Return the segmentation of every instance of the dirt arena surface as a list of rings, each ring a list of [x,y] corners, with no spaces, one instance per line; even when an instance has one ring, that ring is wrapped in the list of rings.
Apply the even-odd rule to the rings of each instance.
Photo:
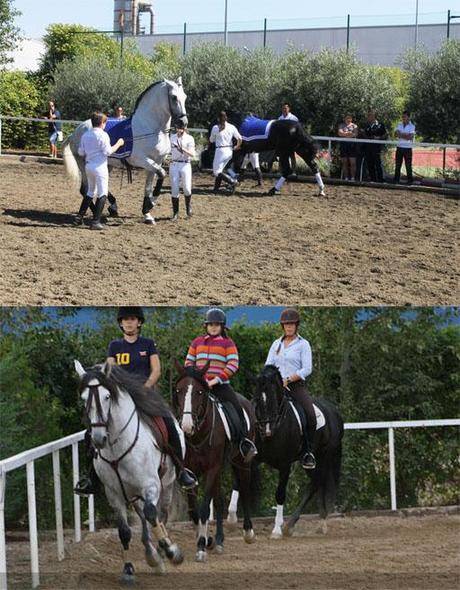
[[[302,517],[293,536],[276,541],[268,539],[272,525],[256,522],[257,541],[251,545],[244,544],[240,531],[226,535],[224,555],[209,552],[207,563],[196,563],[194,533],[190,525],[177,523],[170,526],[171,535],[185,550],[185,561],[178,568],[167,564],[165,575],[153,574],[143,559],[143,548],[137,531],[133,534],[132,555],[137,574],[137,582],[134,587],[174,590],[216,589],[231,590],[293,589],[324,590],[448,590],[459,589],[460,573],[458,558],[460,546],[460,516],[456,514],[434,514],[422,516],[388,516],[331,518],[327,535],[318,534],[318,521]],[[66,560],[57,562],[55,542],[40,540],[41,588],[65,589],[86,588],[108,589],[119,587],[122,566],[120,546],[117,531],[107,529],[91,534],[85,532],[82,544],[66,544]],[[29,551],[27,542],[7,542],[8,582],[11,588],[30,587]]]
[[[143,225],[140,214],[144,177],[143,171],[135,174],[134,184],[120,186],[119,172],[112,173],[111,188],[119,199],[121,219],[109,221],[103,233],[75,227],[71,223],[80,201],[78,193],[70,187],[62,166],[4,158],[0,162],[1,231],[2,235],[0,301],[2,305],[98,305],[141,304],[198,305],[279,304],[342,305],[389,304],[438,305],[458,303],[458,201],[443,195],[404,190],[390,190],[353,186],[328,186],[326,198],[317,198],[314,184],[290,183],[279,197],[267,197],[247,179],[234,197],[211,195],[212,178],[208,175],[195,175],[194,216],[190,221],[184,218],[184,202],[181,196],[181,218],[176,224],[170,221],[171,207],[169,194],[165,191],[156,210],[156,226]],[[273,184],[267,180],[265,191]]]

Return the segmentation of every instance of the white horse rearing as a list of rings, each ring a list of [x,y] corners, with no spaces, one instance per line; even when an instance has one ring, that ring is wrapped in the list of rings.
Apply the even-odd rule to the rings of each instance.
[[[168,509],[171,503],[175,473],[171,458],[162,454],[148,421],[150,415],[165,415],[166,403],[152,392],[147,393],[124,369],[106,364],[93,367],[85,371],[79,361],[74,361],[75,368],[80,378],[80,391],[89,424],[91,440],[97,451],[93,462],[95,470],[104,487],[106,496],[111,506],[115,511],[119,535],[124,551],[123,581],[134,582],[134,567],[128,553],[132,534],[127,519],[127,506],[132,504],[142,523],[142,538],[147,563],[162,572],[164,568],[164,561],[152,543],[148,522],[152,525],[154,534],[163,552],[174,565],[183,562],[183,554],[179,546],[169,539],[165,526]],[[182,433],[181,442],[185,456],[185,441]],[[160,480],[160,470],[165,472]]]
[[[142,211],[145,223],[152,224],[156,223],[150,212],[160,192],[166,173],[162,166],[164,159],[171,149],[169,135],[169,130],[173,124],[180,120],[188,124],[185,106],[186,97],[180,76],[176,82],[167,80],[157,82],[148,87],[138,98],[131,119],[131,125],[133,138],[132,151],[128,157],[124,159],[129,166],[146,169],[146,178]],[[84,159],[78,155],[78,149],[83,133],[91,127],[91,121],[87,120],[79,125],[75,130],[65,141],[63,145],[64,162],[67,174],[78,183],[81,179],[80,191],[85,197],[87,184]],[[117,216],[117,207],[115,197],[109,193],[109,214]],[[118,158],[109,156],[109,167],[123,167],[124,163]],[[154,176],[158,176],[155,189],[153,189]]]

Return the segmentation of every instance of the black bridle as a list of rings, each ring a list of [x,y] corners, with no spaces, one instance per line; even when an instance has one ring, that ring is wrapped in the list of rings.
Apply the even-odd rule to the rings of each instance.
[[[278,388],[274,395],[276,396],[277,404],[276,411],[269,414],[267,413],[266,419],[259,419],[257,410],[257,406],[261,403],[261,397],[259,396],[254,400],[256,419],[255,426],[261,434],[265,433],[267,425],[271,425],[272,434],[277,430],[285,415],[288,407],[287,403],[289,394],[289,389],[284,388],[281,383],[281,388]]]
[[[208,413],[209,405],[211,402],[209,395],[211,391],[206,383],[187,375],[183,375],[176,381],[176,390],[173,396],[173,403],[176,415],[177,415],[180,410],[182,417],[186,415],[190,415],[195,426],[195,433],[200,432]],[[201,387],[197,389],[192,383],[192,388],[191,392],[192,398],[192,407],[191,411],[184,411],[184,409],[179,408],[178,399],[178,394],[182,393],[178,386],[181,380],[186,379],[187,378],[197,382]],[[200,397],[200,403],[194,412],[193,410],[193,396],[197,393]]]

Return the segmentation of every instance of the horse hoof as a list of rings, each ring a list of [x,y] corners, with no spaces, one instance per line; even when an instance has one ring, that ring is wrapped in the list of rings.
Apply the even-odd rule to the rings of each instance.
[[[145,214],[144,217],[144,223],[150,225],[155,225],[155,220],[151,214]]]
[[[253,529],[249,529],[251,530],[244,531],[244,540],[247,544],[251,544],[255,542],[256,539],[255,534]]]
[[[328,531],[328,527],[327,522],[323,521],[325,522],[320,523],[320,524],[316,530],[316,533],[319,534],[326,535]]]
[[[274,528],[270,535],[270,539],[275,540],[281,539],[283,535],[281,528],[276,528],[275,530]]]
[[[195,561],[198,562],[202,563],[206,562],[206,552],[202,550],[198,550],[196,554]]]
[[[326,196],[326,194],[324,190],[320,190],[318,194],[318,196],[324,196],[322,197]]]
[[[172,554],[170,558],[169,558],[172,564],[175,565],[180,565],[184,560],[184,554],[180,547],[176,544],[172,544],[174,545],[171,545],[170,550]]]
[[[237,529],[238,520],[237,513],[235,512],[229,512],[227,519],[227,527],[229,531],[233,531]]]
[[[125,586],[129,586],[136,585],[136,579],[135,575],[123,574],[121,578],[120,579],[121,584]]]
[[[224,553],[224,546],[221,544],[217,544],[215,547],[215,553],[219,554],[220,555]]]
[[[293,527],[289,527],[288,525],[284,525],[282,528],[282,533],[284,537],[289,537],[293,535]]]
[[[215,547],[215,541],[213,537],[211,536],[209,536],[207,540],[207,544],[206,546],[208,550],[213,550]]]
[[[278,190],[274,187],[273,187],[268,191],[267,195],[270,196],[276,196],[280,194],[280,191]]]
[[[114,207],[110,206],[109,206],[107,211],[110,217],[117,218],[119,217],[118,209]]]

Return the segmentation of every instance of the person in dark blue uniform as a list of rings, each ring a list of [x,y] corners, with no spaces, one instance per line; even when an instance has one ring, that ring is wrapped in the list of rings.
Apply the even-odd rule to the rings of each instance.
[[[107,362],[111,364],[116,364],[131,373],[145,379],[144,387],[154,389],[161,374],[161,368],[159,356],[155,343],[152,339],[143,337],[139,334],[145,319],[142,307],[119,307],[117,319],[124,338],[114,340],[109,344]],[[182,451],[181,443],[172,414],[163,418],[168,430],[168,439],[169,453],[176,469],[176,478],[183,489],[190,489],[197,485],[197,480],[194,474],[183,466]],[[80,495],[94,494],[97,489],[99,481],[92,462],[94,451],[90,441],[89,432],[85,436],[88,452],[88,457],[91,461],[91,466],[87,477],[79,481],[74,491]]]
[[[384,144],[376,143],[377,144],[364,143],[364,154],[368,170],[369,178],[372,182],[377,182],[381,183],[384,181],[383,176],[383,171],[381,159],[381,149]],[[367,117],[367,124],[364,129],[364,135],[365,139],[383,140],[387,139],[388,135],[384,124],[376,119],[376,112],[373,110],[369,110]]]

